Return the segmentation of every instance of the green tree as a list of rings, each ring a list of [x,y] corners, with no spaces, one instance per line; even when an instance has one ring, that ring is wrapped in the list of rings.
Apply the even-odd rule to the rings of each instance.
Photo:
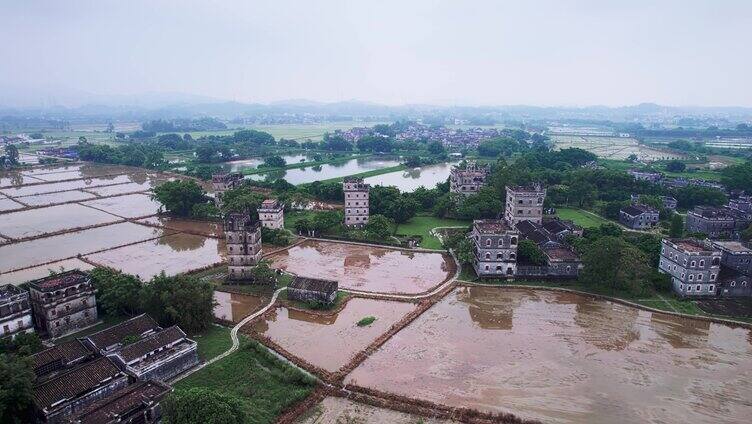
[[[683,172],[686,168],[686,164],[681,161],[677,160],[671,160],[673,161],[669,161],[666,165],[666,170],[669,172]]]
[[[195,205],[208,202],[208,200],[202,187],[192,180],[177,180],[165,182],[154,189],[153,198],[161,203],[169,213],[185,217],[190,215]]]
[[[0,422],[5,423],[24,423],[31,422],[30,409],[33,398],[33,384],[35,377],[33,370],[33,362],[30,357],[10,354],[0,354]]]
[[[720,171],[722,176],[721,183],[729,189],[736,189],[743,190],[748,193],[752,193],[752,161],[747,161],[746,163],[728,166]]]
[[[640,293],[645,289],[650,270],[647,259],[644,253],[619,237],[607,236],[598,239],[585,248],[585,252],[582,257],[584,267],[580,280],[591,286],[607,289],[612,292],[625,292],[635,295]]]
[[[742,233],[742,238],[746,241],[752,241],[752,224],[750,224]]]
[[[270,156],[265,158],[264,161],[264,165],[267,167],[278,168],[282,168],[286,166],[286,163],[285,159],[280,156],[274,155],[275,156]]]
[[[149,314],[163,326],[178,325],[188,333],[197,333],[203,331],[210,326],[213,320],[213,288],[210,282],[200,280],[194,277],[185,275],[179,275],[172,277],[167,277],[163,272],[148,283],[143,285],[139,293],[143,310]]]
[[[97,290],[97,305],[99,309],[107,315],[116,316],[133,316],[142,312],[139,293],[143,285],[141,280],[138,277],[120,272],[109,268],[99,267],[91,271],[90,274],[94,286]]]
[[[391,235],[391,221],[386,217],[378,214],[369,216],[369,223],[363,228],[367,238],[375,240],[385,240]]]
[[[13,144],[8,144],[5,148],[5,152],[6,160],[12,165],[18,165],[19,161],[19,155],[18,148]]]
[[[518,250],[517,257],[519,262],[532,265],[546,265],[546,258],[542,250],[531,240],[521,240],[518,245]]]
[[[446,150],[442,143],[437,141],[435,141],[428,144],[428,152],[433,155],[437,155],[441,156],[446,155]]]
[[[393,202],[387,209],[385,216],[399,224],[407,222],[415,216],[420,206],[415,200],[407,196],[402,195]]]
[[[262,260],[255,266],[251,272],[252,277],[254,284],[271,285],[276,285],[277,281],[277,276],[275,270],[270,267],[268,261]]]
[[[671,218],[670,225],[670,229],[669,231],[670,237],[679,238],[683,236],[684,228],[684,221],[681,215],[674,213]]]
[[[469,265],[473,263],[475,259],[475,255],[474,250],[475,250],[474,243],[470,239],[465,236],[457,243],[454,249],[455,254],[460,263],[464,265]]]
[[[44,347],[37,333],[19,333],[12,338],[8,337],[0,338],[0,354],[5,353],[14,353],[26,356],[36,353],[42,350]]]
[[[211,219],[219,217],[220,213],[219,210],[214,203],[199,203],[193,205],[190,215],[194,218],[203,219]]]
[[[210,389],[197,387],[184,390],[177,390],[171,394],[162,402],[164,424],[233,424],[246,422],[247,418],[241,400],[236,397]]]

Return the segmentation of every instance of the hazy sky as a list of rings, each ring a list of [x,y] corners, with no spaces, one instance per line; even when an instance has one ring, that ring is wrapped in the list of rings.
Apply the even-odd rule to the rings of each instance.
[[[341,1],[289,0],[253,1],[68,0],[64,1],[0,0],[0,105],[13,103],[64,102],[80,93],[111,95],[163,92],[185,93],[246,102],[264,102],[301,98],[324,101],[356,99],[389,104],[420,103],[470,105],[530,104],[535,105],[617,105],[653,102],[670,105],[752,105],[752,0],[664,1],[481,1],[355,0]]]

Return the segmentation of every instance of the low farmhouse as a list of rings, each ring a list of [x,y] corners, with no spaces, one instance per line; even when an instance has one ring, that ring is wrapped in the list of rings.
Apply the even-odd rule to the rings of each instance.
[[[126,345],[110,356],[118,365],[135,378],[142,381],[149,380],[167,381],[198,364],[199,360],[196,342],[187,338],[186,334],[176,325],[163,330],[152,333],[133,343]]]
[[[338,287],[338,283],[335,281],[302,277],[296,277],[292,283],[290,283],[287,290],[288,294],[288,299],[293,300],[306,302],[307,301],[314,301],[329,304],[333,303],[336,299]]]
[[[619,218],[619,222],[629,228],[639,230],[651,229],[657,225],[659,221],[659,212],[655,209],[646,205],[640,204],[625,206],[620,211]]]
[[[102,355],[106,355],[120,349],[130,341],[138,340],[151,334],[161,329],[156,322],[148,315],[142,314],[118,324],[90,335],[82,339],[91,349]]]
[[[75,339],[67,342],[61,343],[32,355],[34,371],[38,382],[48,379],[77,365],[94,358],[95,353],[90,349],[80,340]]]
[[[105,424],[138,423],[150,424],[160,422],[162,414],[160,402],[172,389],[165,384],[155,381],[137,382],[117,391],[87,407],[70,418],[71,424]]]
[[[11,338],[21,333],[34,333],[34,328],[31,307],[29,301],[29,293],[13,285],[9,284],[4,286],[0,286],[0,338],[10,337]]]

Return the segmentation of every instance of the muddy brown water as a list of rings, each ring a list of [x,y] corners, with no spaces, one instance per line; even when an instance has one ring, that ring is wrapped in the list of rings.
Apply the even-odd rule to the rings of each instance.
[[[27,241],[4,245],[0,245],[0,273],[73,257],[79,254],[84,255],[93,252],[157,237],[176,232],[171,230],[149,227],[128,222],[124,222],[105,226]]]
[[[299,245],[271,256],[273,267],[285,270],[301,276],[337,280],[340,287],[373,292],[398,293],[420,293],[430,290],[452,276],[455,271],[455,265],[450,256],[437,253],[410,252],[392,249],[340,243],[307,240]]]
[[[168,275],[173,275],[199,269],[222,261],[225,249],[223,241],[198,235],[180,233],[166,236],[161,238],[89,255],[86,258],[94,263],[111,267],[127,273],[140,276],[143,280],[148,280],[163,271]]]
[[[527,418],[536,418],[545,422],[654,423],[718,423],[747,422],[752,413],[752,330],[645,311],[610,302],[567,293],[474,287],[457,289],[392,338],[347,377],[347,382],[449,405],[492,411],[508,411]]]
[[[80,228],[100,224],[115,222],[122,219],[113,215],[77,204],[67,204],[50,207],[14,212],[2,215],[0,219],[0,233],[13,238],[24,238],[76,228]]]
[[[247,294],[231,293],[219,291],[214,291],[214,300],[216,304],[213,311],[215,318],[236,323],[240,321],[244,318],[260,309],[268,303],[268,299],[261,297]]]
[[[69,202],[79,201],[92,199],[96,197],[92,194],[77,190],[69,191],[21,197],[16,197],[17,201],[22,202],[27,205],[32,206],[47,206]]]
[[[82,179],[70,181],[56,182],[34,185],[30,185],[0,189],[0,193],[13,197],[29,196],[70,190],[83,189],[108,185],[119,184],[132,182],[132,179],[126,175],[118,175],[120,176],[86,179]]]
[[[354,355],[365,348],[405,315],[416,307],[411,303],[355,298],[349,301],[343,310],[336,314],[325,315],[281,307],[274,310],[267,318],[250,325],[250,329],[267,336],[291,353],[306,360],[312,364],[331,371],[336,371],[350,361]],[[371,325],[362,327],[355,325],[358,321],[367,316],[373,316],[377,318]]]
[[[444,424],[455,423],[455,421],[423,417],[351,401],[347,399],[338,397],[326,397],[317,405],[309,410],[295,421],[299,424],[380,424],[384,423],[397,424]]]
[[[88,206],[125,218],[135,218],[153,215],[159,213],[161,205],[158,201],[152,199],[150,195],[146,194],[133,194],[121,196],[99,199],[83,202],[82,204]]]
[[[199,221],[194,220],[182,219],[176,217],[162,216],[153,216],[155,217],[144,218],[136,222],[174,229],[179,231],[206,235],[216,237],[223,237],[223,233],[222,224],[217,222]],[[265,245],[264,250],[265,252],[269,251]]]
[[[41,266],[29,268],[19,271],[2,274],[0,274],[0,284],[11,284],[18,285],[33,280],[48,276],[52,272],[59,272],[77,269],[85,271],[94,267],[78,259],[69,259]]]

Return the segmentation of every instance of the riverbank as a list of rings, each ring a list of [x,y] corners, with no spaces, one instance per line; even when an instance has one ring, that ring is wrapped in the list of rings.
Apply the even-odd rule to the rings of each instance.
[[[356,155],[353,155],[342,157],[333,158],[328,160],[305,162],[301,162],[288,164],[284,167],[261,167],[244,169],[240,172],[244,175],[254,175],[294,169],[306,168],[320,166],[330,164],[335,164],[347,162],[354,159],[361,159],[373,156],[372,154],[360,154]]]
[[[409,168],[403,164],[395,166],[383,168],[350,175],[346,177],[340,177],[322,180],[319,182],[342,182],[346,178],[365,178],[385,174],[394,172],[398,172]]]

